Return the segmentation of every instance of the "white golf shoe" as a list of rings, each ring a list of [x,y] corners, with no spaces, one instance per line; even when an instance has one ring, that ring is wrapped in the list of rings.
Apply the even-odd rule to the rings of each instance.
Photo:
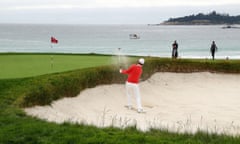
[[[147,113],[142,109],[138,109],[137,112],[140,113]]]

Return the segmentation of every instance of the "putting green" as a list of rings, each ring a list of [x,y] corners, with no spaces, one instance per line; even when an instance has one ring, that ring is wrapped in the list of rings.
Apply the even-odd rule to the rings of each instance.
[[[112,63],[112,57],[114,56],[92,55],[82,55],[60,54],[53,54],[55,55],[47,54],[1,54],[0,57],[0,79],[17,78],[29,77],[34,76],[52,73],[67,71],[77,69],[92,67],[103,65],[113,64]]]

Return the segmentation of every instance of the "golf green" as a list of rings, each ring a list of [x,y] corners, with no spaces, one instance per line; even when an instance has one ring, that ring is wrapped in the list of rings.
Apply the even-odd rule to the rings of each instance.
[[[0,57],[0,79],[17,78],[29,77],[46,74],[67,71],[78,69],[92,67],[103,65],[107,65],[112,64],[112,58],[114,56],[91,55],[87,55],[67,54],[1,54]]]

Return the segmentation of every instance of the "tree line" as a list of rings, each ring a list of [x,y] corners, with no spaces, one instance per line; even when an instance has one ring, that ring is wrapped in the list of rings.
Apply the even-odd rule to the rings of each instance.
[[[240,15],[236,16],[231,16],[228,14],[222,14],[215,12],[217,11],[213,11],[207,14],[199,13],[195,15],[194,14],[187,16],[176,18],[171,18],[164,22],[163,24],[240,24]]]

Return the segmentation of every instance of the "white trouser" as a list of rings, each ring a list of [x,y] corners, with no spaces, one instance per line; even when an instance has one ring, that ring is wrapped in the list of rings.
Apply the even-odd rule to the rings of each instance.
[[[137,108],[140,109],[142,109],[141,100],[141,98],[138,84],[127,82],[126,83],[126,91],[128,102],[128,106],[132,106],[131,97],[133,95],[135,95],[137,104]]]

